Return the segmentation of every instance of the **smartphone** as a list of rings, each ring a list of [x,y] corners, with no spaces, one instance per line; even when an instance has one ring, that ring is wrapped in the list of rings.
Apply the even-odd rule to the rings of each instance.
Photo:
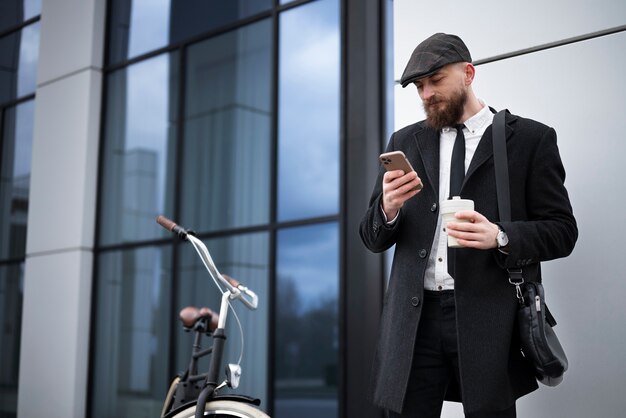
[[[391,152],[384,153],[379,156],[379,159],[384,166],[387,171],[402,170],[406,174],[414,170],[405,155],[402,151],[393,151]],[[421,183],[413,190],[418,190],[423,187]]]

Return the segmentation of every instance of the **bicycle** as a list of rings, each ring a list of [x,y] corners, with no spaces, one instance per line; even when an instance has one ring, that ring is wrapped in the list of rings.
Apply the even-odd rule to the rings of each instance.
[[[190,362],[186,371],[175,377],[171,383],[164,402],[161,418],[200,418],[204,417],[271,418],[259,408],[260,400],[243,395],[229,394],[219,395],[218,391],[227,386],[233,389],[238,388],[241,375],[241,366],[237,364],[226,364],[226,379],[218,384],[226,335],[226,322],[229,308],[232,309],[238,323],[243,343],[243,332],[236,314],[230,303],[231,300],[240,300],[248,309],[255,310],[258,305],[258,298],[256,294],[236,280],[218,271],[204,243],[196,237],[192,231],[186,230],[171,220],[161,215],[156,218],[158,224],[177,235],[180,239],[190,242],[199,256],[213,281],[222,294],[219,315],[208,308],[185,307],[179,314],[184,329],[195,333]],[[209,370],[205,373],[198,373],[198,359],[211,355]],[[211,337],[213,342],[210,347],[202,349],[201,342],[203,335]]]

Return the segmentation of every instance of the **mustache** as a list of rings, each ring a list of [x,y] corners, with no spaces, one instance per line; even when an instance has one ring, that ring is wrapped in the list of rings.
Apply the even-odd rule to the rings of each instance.
[[[423,101],[424,105],[428,107],[429,107],[444,101],[441,97],[437,96],[433,96],[428,99]]]

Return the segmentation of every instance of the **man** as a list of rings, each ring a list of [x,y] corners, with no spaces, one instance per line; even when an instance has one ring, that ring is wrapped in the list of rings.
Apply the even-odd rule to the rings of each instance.
[[[540,123],[510,114],[506,114],[506,135],[510,181],[512,222],[499,222],[493,161],[491,124],[494,116],[492,110],[476,97],[472,89],[475,71],[468,48],[458,36],[437,33],[416,46],[401,79],[402,87],[414,83],[428,118],[392,134],[386,151],[403,150],[415,170],[409,173],[381,169],[366,213],[360,225],[361,239],[372,252],[380,252],[396,245],[389,284],[385,295],[379,342],[372,375],[374,403],[388,410],[390,417],[439,418],[444,400],[462,401],[466,417],[516,417],[515,400],[537,388],[535,377],[520,353],[514,326],[517,303],[515,288],[509,283],[506,268],[522,268],[526,281],[541,281],[540,262],[566,256],[572,252],[578,233],[564,182],[565,174],[557,148],[555,130]],[[457,212],[456,217],[470,222],[453,222],[443,229],[438,203],[450,197],[451,177],[455,178],[460,169],[461,181],[451,193],[474,201],[475,211]],[[447,234],[455,237],[464,248],[452,250],[448,261]]]

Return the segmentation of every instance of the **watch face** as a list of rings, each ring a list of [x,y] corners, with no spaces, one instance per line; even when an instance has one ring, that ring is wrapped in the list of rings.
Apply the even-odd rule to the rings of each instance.
[[[508,237],[504,231],[499,231],[497,238],[498,245],[501,247],[506,246],[508,243]]]

